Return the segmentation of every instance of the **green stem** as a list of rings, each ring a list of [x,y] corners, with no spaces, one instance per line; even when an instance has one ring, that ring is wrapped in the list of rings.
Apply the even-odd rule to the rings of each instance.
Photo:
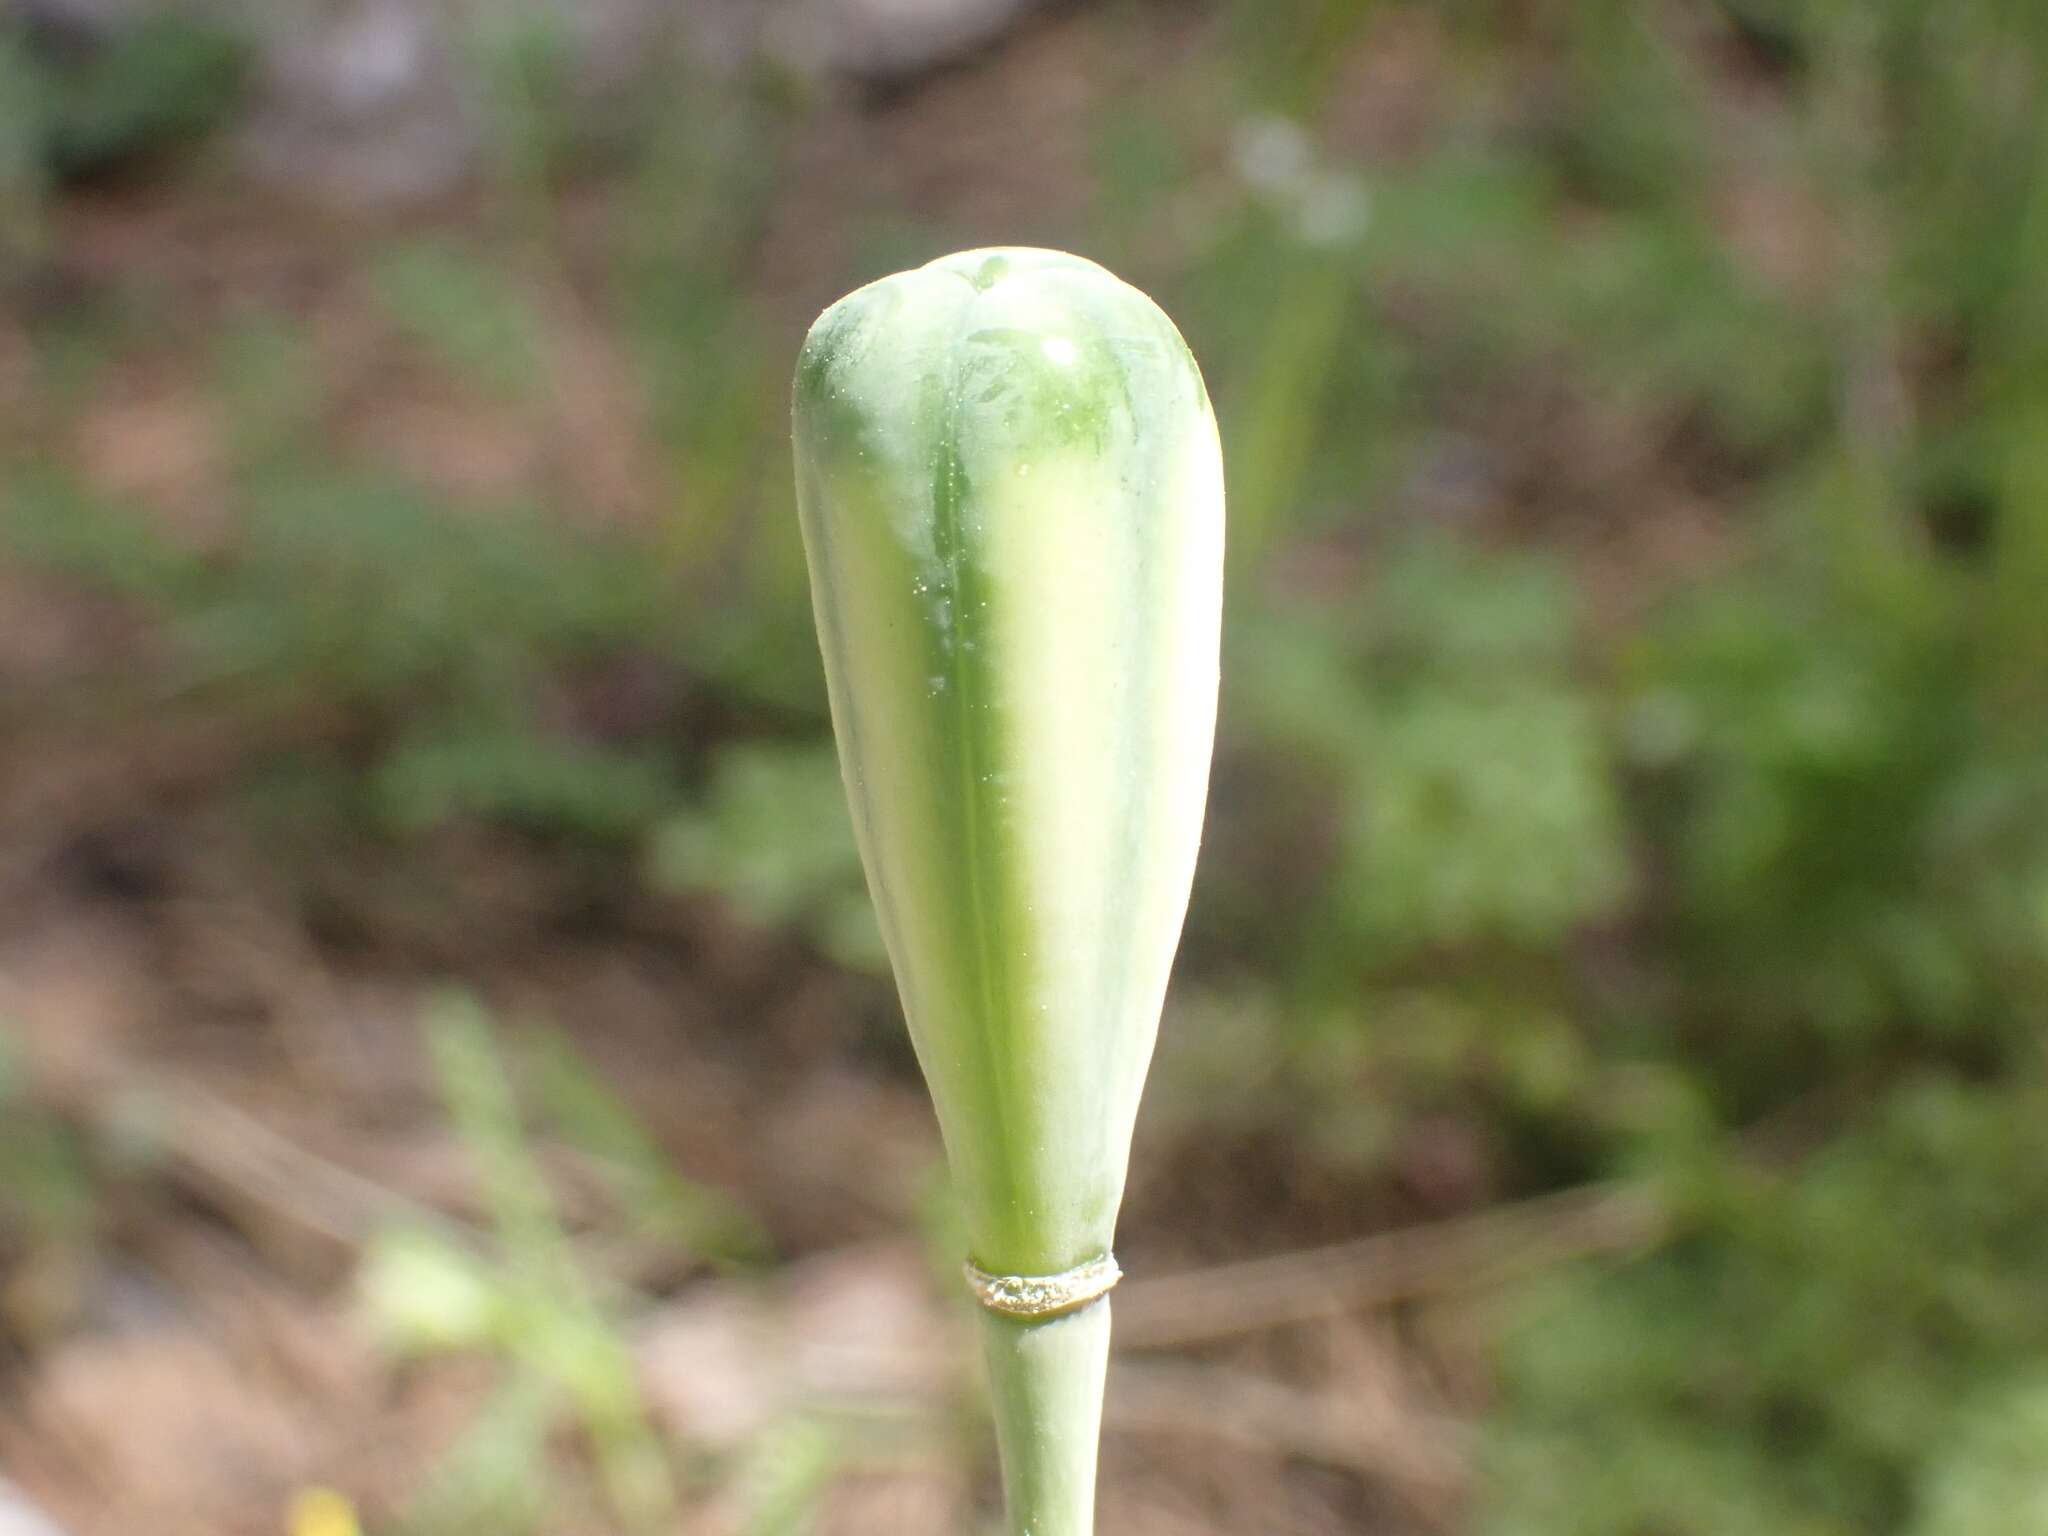
[[[1043,1321],[1024,1321],[984,1310],[981,1315],[1010,1536],[1093,1536],[1097,1455],[1107,1370],[1111,1312],[1107,1296],[1074,1312]]]

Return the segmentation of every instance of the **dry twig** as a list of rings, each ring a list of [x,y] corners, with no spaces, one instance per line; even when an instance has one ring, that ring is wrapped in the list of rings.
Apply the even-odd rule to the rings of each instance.
[[[1585,1255],[1637,1251],[1655,1242],[1668,1227],[1668,1213],[1652,1189],[1636,1183],[1585,1186],[1434,1225],[1384,1232],[1339,1245],[1235,1263],[1165,1278],[1127,1281],[1116,1297],[1116,1342],[1125,1349],[1161,1349],[1288,1325],[1435,1294],[1482,1290],[1546,1264]]]

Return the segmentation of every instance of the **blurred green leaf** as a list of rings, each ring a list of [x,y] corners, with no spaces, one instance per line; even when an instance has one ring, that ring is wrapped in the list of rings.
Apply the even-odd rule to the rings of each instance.
[[[544,1290],[579,1293],[581,1289],[545,1176],[525,1140],[520,1109],[488,1015],[472,996],[448,990],[431,1001],[423,1022],[436,1077],[453,1124],[471,1160],[496,1235],[515,1268]]]
[[[2023,1536],[2048,1527],[2048,1381],[2036,1376],[2003,1383],[1960,1412],[1954,1431],[1931,1460],[1910,1536]]]
[[[481,1349],[500,1337],[505,1306],[502,1282],[489,1265],[442,1234],[427,1229],[399,1227],[378,1234],[363,1257],[357,1283],[362,1300],[387,1347],[402,1355]]]
[[[803,1536],[814,1528],[826,1488],[845,1456],[842,1436],[826,1420],[798,1415],[773,1424],[750,1444],[739,1478],[743,1511],[739,1528],[743,1536]]]
[[[747,1211],[722,1193],[684,1177],[614,1089],[599,1077],[563,1034],[550,1028],[533,1034],[530,1061],[537,1101],[553,1126],[569,1141],[597,1161],[615,1197],[640,1234],[683,1252],[730,1264],[758,1261],[767,1255],[767,1238]]]
[[[836,757],[829,743],[788,746],[739,743],[715,754],[709,790],[698,808],[672,818],[658,833],[653,853],[655,879],[678,890],[721,892],[747,919],[766,926],[797,925],[838,962],[857,969],[882,972],[888,963],[866,894]]]
[[[46,119],[46,155],[61,176],[79,176],[105,170],[121,159],[200,132],[223,120],[238,102],[246,73],[247,51],[243,38],[218,22],[174,8],[154,7],[111,29],[105,41],[52,72]]]
[[[549,1481],[535,1470],[544,1466],[559,1394],[551,1382],[529,1373],[515,1375],[491,1397],[436,1466],[423,1490],[404,1510],[398,1528],[404,1536],[462,1536],[483,1529],[520,1536],[539,1530],[549,1511]]]
[[[430,1273],[433,1305],[387,1300],[386,1318],[418,1345],[439,1329],[458,1339],[465,1329],[490,1328],[490,1342],[516,1369],[520,1378],[556,1388],[587,1434],[613,1512],[632,1531],[650,1533],[673,1525],[675,1495],[662,1445],[646,1414],[627,1340],[605,1308],[562,1225],[546,1175],[525,1136],[520,1104],[487,1012],[471,997],[451,990],[432,1000],[424,1021],[428,1046],[451,1118],[473,1163],[503,1261],[498,1275],[471,1266],[445,1246],[401,1238],[369,1279],[391,1284],[393,1263]]]
[[[130,509],[112,506],[67,471],[46,463],[28,462],[0,466],[5,495],[0,501],[0,531],[9,555],[151,604],[171,602],[192,591],[201,574],[199,562],[167,543],[147,520]]]
[[[1856,1536],[1920,1529],[1998,1532],[2009,1527],[1917,1524],[1963,1518],[1988,1486],[2025,1498],[2030,1463],[2011,1459],[2018,1438],[1986,1435],[1983,1394],[2048,1348],[2048,1319],[2033,1302],[2048,1279],[2048,1167],[2033,1149],[2047,1104],[2034,1086],[1995,1091],[1945,1078],[1911,1084],[1887,1098],[1869,1125],[1836,1141],[1804,1170],[1751,1191],[1667,1253],[1610,1271],[1587,1265],[1525,1297],[1503,1358],[1504,1398],[1487,1440],[1479,1530],[1490,1536],[1635,1536],[1647,1529],[1706,1536],[1734,1528]],[[1956,1457],[1923,1472],[1930,1446]]]
[[[516,399],[538,393],[544,379],[547,348],[541,320],[530,300],[484,254],[438,243],[416,242],[391,248],[380,257],[372,275],[377,295],[398,326],[463,378],[494,393]]]
[[[1346,934],[1366,939],[1385,957],[1490,938],[1540,947],[1614,904],[1626,887],[1620,808],[1599,712],[1571,669],[1573,618],[1566,588],[1542,565],[1418,542],[1392,554],[1348,623],[1331,617],[1268,621],[1245,631],[1237,644],[1232,698],[1243,698],[1271,739],[1326,758],[1342,787],[1341,860],[1330,895]]]
[[[432,735],[401,740],[377,768],[372,791],[389,822],[403,830],[419,830],[464,815],[598,839],[622,838],[639,832],[678,797],[666,764],[650,754],[633,754],[547,738],[532,729],[491,725],[464,732],[442,729]]]

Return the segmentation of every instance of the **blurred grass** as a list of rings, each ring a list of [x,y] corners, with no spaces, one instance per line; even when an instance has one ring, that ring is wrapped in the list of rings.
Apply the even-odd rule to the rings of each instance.
[[[534,1476],[561,1421],[572,1421],[587,1439],[610,1515],[624,1531],[650,1532],[672,1528],[678,1510],[669,1459],[641,1398],[616,1298],[602,1293],[573,1244],[525,1128],[523,1107],[488,1014],[469,996],[448,993],[432,1003],[423,1022],[427,1043],[454,1128],[473,1164],[490,1226],[490,1251],[480,1256],[441,1231],[401,1228],[385,1234],[366,1260],[361,1287],[371,1316],[396,1354],[478,1351],[501,1359],[503,1380],[401,1526],[416,1533],[470,1531],[486,1521],[499,1530],[534,1530],[553,1517],[549,1479]],[[547,1077],[559,1102],[568,1084],[571,1139],[602,1138],[614,1168],[643,1165],[623,1188],[625,1209],[689,1251],[728,1246],[731,1220],[713,1199],[670,1173],[655,1182],[646,1178],[636,1129],[617,1105],[591,1093],[581,1065],[558,1044],[550,1046]]]
[[[1222,768],[1162,1077],[1166,1120],[1278,1136],[1355,1178],[1396,1181],[1415,1126],[1454,1124],[1480,1152],[1451,1206],[1616,1173],[1659,1181],[1680,1205],[1680,1237],[1650,1259],[1558,1275],[1512,1303],[1472,1528],[1502,1536],[1765,1533],[1997,1536],[2035,1529],[2048,1469],[2021,1427],[2040,1420],[2043,1372],[2040,1017],[2048,999],[2048,299],[2048,11],[2007,0],[1388,5],[1220,5],[1141,96],[1103,89],[1086,126],[1088,189],[1060,238],[1111,259],[1182,321],[1220,402],[1234,518]],[[494,123],[490,185],[460,226],[385,240],[366,266],[376,320],[448,388],[514,414],[545,411],[555,350],[541,284],[576,285],[630,365],[665,505],[644,524],[603,526],[554,479],[487,506],[341,446],[311,320],[285,309],[210,318],[203,389],[226,419],[228,535],[201,548],[55,446],[140,342],[116,295],[84,318],[32,318],[32,420],[5,429],[3,533],[15,559],[133,605],[164,639],[148,675],[74,678],[72,688],[208,718],[337,721],[294,755],[290,857],[316,869],[339,849],[426,861],[430,832],[454,824],[542,837],[624,879],[711,894],[844,964],[879,969],[833,775],[787,479],[783,377],[802,320],[757,269],[794,265],[819,301],[962,233],[908,178],[821,220],[818,255],[787,250],[806,148],[849,128],[833,102],[759,79],[709,80],[649,107],[603,174],[610,211],[595,250],[568,217],[577,153],[543,37],[474,39]],[[17,109],[0,117],[0,244],[36,265],[80,134],[140,132],[93,78],[52,74],[11,44],[0,55]],[[1807,1157],[1764,1180],[1733,1149],[1739,1131],[1786,1114],[1818,1118]],[[478,1426],[477,1459],[530,1443],[547,1421],[521,1387]],[[191,130],[184,94],[226,88],[181,45],[164,56],[164,133]],[[802,1506],[828,1452],[799,1424],[766,1509]],[[282,770],[259,752],[220,794],[260,826]],[[612,674],[655,679],[623,713],[588,703]],[[507,1249],[552,1251],[517,1204],[499,1213]],[[57,1145],[10,1119],[7,1155],[47,1164]],[[1128,6],[1088,24],[1140,39],[1158,18]],[[4,702],[17,730],[76,700]],[[467,1100],[472,1143],[511,1147]],[[446,1025],[443,1051],[477,1052],[474,1027]],[[633,1188],[655,1177],[611,1131]]]

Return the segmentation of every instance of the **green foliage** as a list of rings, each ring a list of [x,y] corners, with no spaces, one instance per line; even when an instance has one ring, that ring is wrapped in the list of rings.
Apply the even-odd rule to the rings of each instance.
[[[247,65],[245,43],[226,27],[171,7],[148,8],[93,47],[57,52],[32,48],[24,25],[0,16],[0,190],[8,185],[10,171],[31,181],[89,175],[193,136],[217,124],[238,101]]]
[[[198,576],[198,563],[171,546],[140,516],[110,506],[69,475],[47,465],[31,463],[5,466],[7,499],[0,507],[0,534],[4,534],[8,551],[16,558],[150,604],[172,601]]]
[[[589,1066],[560,1031],[544,1030],[534,1033],[527,1062],[535,1100],[562,1138],[592,1160],[620,1214],[635,1234],[670,1251],[691,1254],[732,1268],[767,1256],[767,1238],[748,1212],[718,1192],[684,1178],[664,1151],[635,1118],[629,1106]]]
[[[195,707],[209,702],[274,713],[313,708],[353,710],[369,724],[374,755],[330,764],[330,779],[366,825],[412,833],[462,817],[611,842],[639,835],[677,801],[674,767],[641,742],[577,738],[544,711],[569,671],[639,654],[669,629],[658,576],[631,548],[576,537],[531,509],[456,510],[391,477],[357,469],[269,462],[251,475],[241,535],[227,559],[211,561],[166,540],[140,511],[108,503],[60,472],[32,464],[12,474],[0,531],[16,555],[130,597],[166,621],[178,663],[172,691]],[[254,334],[238,364],[260,373],[289,364]],[[292,432],[283,426],[260,433],[273,448]]]
[[[45,153],[57,174],[74,177],[104,169],[127,157],[199,133],[221,121],[238,100],[247,65],[244,40],[219,24],[166,6],[146,10],[130,24],[115,28],[106,44],[85,53],[77,64],[51,67],[51,87],[47,94]]]
[[[826,707],[814,636],[803,616],[809,595],[787,464],[789,359],[800,337],[784,336],[747,284],[775,210],[761,189],[776,183],[794,123],[786,101],[762,79],[722,89],[677,66],[674,88],[695,96],[699,108],[666,116],[649,135],[633,180],[630,213],[617,253],[623,336],[644,383],[651,437],[668,453],[680,501],[661,531],[658,555],[683,576],[698,607],[692,653],[706,674],[737,696],[800,714],[821,729]]]
[[[12,474],[4,530],[16,553],[144,600],[172,618],[190,686],[232,682],[314,690],[337,703],[394,704],[423,689],[454,711],[502,705],[550,668],[658,632],[655,578],[632,552],[578,540],[527,508],[468,513],[439,504],[405,482],[368,471],[326,465],[262,478],[250,490],[242,536],[227,562],[209,562],[166,541],[142,512],[98,499],[68,476],[32,464]]]
[[[846,1437],[836,1425],[818,1416],[795,1414],[778,1421],[754,1441],[740,1474],[741,1536],[804,1536],[814,1528],[827,1487],[847,1458]]]
[[[1186,312],[1230,433],[1234,509],[1251,537],[1226,671],[1226,775],[1210,836],[1182,1011],[1162,1050],[1159,1107],[1194,1134],[1287,1132],[1334,1163],[1385,1168],[1420,1114],[1470,1128],[1505,1177],[1542,1183],[1620,1169],[1701,1204],[1672,1251],[1614,1272],[1591,1265],[1524,1299],[1488,1435],[1483,1530],[1493,1533],[2005,1533],[2037,1524],[2040,1327],[2021,1300],[2041,1286],[2041,1182],[2014,1162],[2039,1125],[2037,1000],[2048,981],[2048,742],[2040,717],[2044,344],[2036,269],[2048,243],[2040,113],[2048,14],[2027,6],[1725,5],[1776,115],[1731,109],[1724,80],[1644,8],[1594,3],[1556,18],[1557,72],[1513,104],[1519,135],[1488,122],[1501,43],[1495,7],[1459,12],[1470,54],[1435,97],[1446,129],[1425,153],[1357,166],[1367,212],[1333,264],[1304,263],[1300,226],[1268,184],[1188,262]],[[1596,634],[1579,631],[1559,572],[1527,559],[1395,535],[1419,472],[1468,465],[1470,503],[1489,524],[1521,515],[1486,412],[1570,393],[1593,422],[1665,423],[1648,452],[1729,508],[1743,562]],[[1759,1182],[1729,1143],[1730,1126],[1873,1099],[1877,1110],[1820,1136],[1814,1163]],[[1890,368],[1913,398],[1895,415],[1861,397]],[[1297,187],[1324,173],[1312,133],[1288,173]]]
[[[667,1529],[673,1522],[675,1495],[665,1450],[645,1413],[615,1298],[589,1273],[562,1222],[549,1179],[525,1128],[521,1102],[488,1016],[471,998],[448,993],[431,1004],[425,1020],[428,1044],[451,1118],[472,1161],[489,1226],[489,1239],[423,1226],[386,1231],[366,1258],[359,1283],[364,1302],[390,1348],[400,1354],[485,1353],[502,1361],[506,1381],[420,1498],[405,1527],[425,1533],[468,1529],[483,1518],[530,1530],[546,1518],[545,1480],[533,1476],[557,1424],[571,1418],[587,1438],[611,1512],[628,1531]],[[750,1226],[728,1203],[657,1164],[646,1136],[558,1037],[547,1036],[539,1057],[545,1099],[574,1142],[596,1147],[635,1226],[671,1241],[723,1254],[752,1239]]]
[[[1628,669],[1632,695],[1624,736],[1645,788],[1644,823],[1669,857],[1667,964],[1683,995],[1691,1067],[1735,1120],[1755,1115],[1849,1071],[1867,1070],[1897,1054],[1976,1065],[2027,1061],[2033,1033],[2011,1001],[2039,986],[2048,962],[2042,891],[2048,890],[2047,742],[2015,702],[1998,609],[1983,598],[2007,579],[2000,568],[1953,569],[1924,549],[1875,543],[1855,524],[1834,524],[1831,544],[1790,553],[1774,570],[1703,593],[1669,610],[1638,639]]]
[[[377,295],[399,327],[459,375],[497,393],[514,398],[531,395],[543,385],[545,349],[540,321],[522,294],[484,254],[435,243],[414,242],[383,252],[372,276]]]
[[[343,469],[264,484],[253,494],[236,576],[198,603],[186,631],[203,673],[288,680],[314,676],[344,697],[371,701],[417,687],[431,688],[453,706],[496,703],[532,681],[550,663],[577,657],[652,629],[653,577],[631,554],[577,541],[542,516],[522,507],[471,516],[436,504],[415,489],[381,475]]]
[[[794,926],[842,965],[885,974],[887,959],[862,876],[859,855],[847,816],[838,760],[829,743],[792,747],[761,743],[727,746],[714,755],[709,785],[701,803],[666,820],[657,834],[652,858],[656,881],[679,891],[719,891],[746,919],[764,926]]]
[[[546,175],[556,168],[572,137],[569,114],[570,81],[565,62],[571,55],[570,19],[562,12],[546,5],[514,4],[467,11],[460,18],[459,35],[469,72],[485,105],[490,144],[501,179],[523,190],[535,190]]]
[[[42,133],[47,109],[47,83],[17,32],[0,22],[0,103],[8,104],[0,110],[0,279],[8,279],[38,253],[42,245],[44,200],[47,192],[47,172],[42,153]]]
[[[319,356],[313,338],[287,315],[254,306],[236,311],[222,324],[209,358],[212,381],[227,414],[233,459],[250,472],[303,470],[305,460],[318,454],[317,428],[328,401]]]
[[[2048,1384],[2040,1376],[2018,1375],[1957,1414],[1924,1479],[1912,1536],[2020,1536],[2048,1525]]]
[[[1594,698],[1573,673],[1572,601],[1558,572],[1527,559],[1482,557],[1431,542],[1393,551],[1362,600],[1349,613],[1270,618],[1243,636],[1229,672],[1234,696],[1267,743],[1295,763],[1320,761],[1343,808],[1320,940],[1394,960],[1438,946],[1498,940],[1540,948],[1611,907],[1624,888],[1625,862],[1615,785]]]
[[[1703,83],[1684,69],[1677,41],[1656,26],[1654,17],[1623,0],[1590,0],[1572,10],[1564,86],[1567,101],[1555,151],[1562,173],[1599,200],[1612,204],[1658,202],[1693,183],[1704,166],[1700,138],[1705,128]]]
[[[0,1017],[0,1247],[19,1241],[31,1247],[50,1242],[75,1242],[87,1235],[97,1206],[96,1183],[87,1150],[69,1126],[33,1102],[24,1071],[16,1060],[8,1022]]]
[[[550,1492],[547,1480],[535,1475],[537,1460],[544,1452],[556,1415],[553,1385],[535,1374],[515,1374],[484,1405],[437,1464],[424,1489],[412,1500],[396,1527],[401,1536],[454,1536],[484,1528],[517,1536],[542,1530],[549,1511]]]
[[[1194,955],[1228,953],[1244,972],[1187,1003],[1160,1061],[1163,1112],[1248,1132],[1283,1121],[1322,1159],[1357,1170],[1385,1168],[1416,1116],[1446,1114],[1485,1126],[1517,1169],[1586,1174],[1606,1134],[1633,1146],[1644,1063],[1605,1058],[1589,1037],[1573,975],[1558,957],[1585,927],[1623,911],[1632,885],[1623,781],[1601,692],[1585,666],[1572,583],[1556,564],[1520,554],[1484,554],[1440,538],[1413,538],[1384,551],[1354,601],[1241,619],[1225,658],[1225,717],[1236,722],[1237,774],[1264,787],[1214,807],[1188,947]],[[1697,1114],[1651,1132],[1651,1140],[1691,1141]],[[1684,1101],[1683,1082],[1658,1088],[1668,1103]]]
[[[17,1023],[0,1014],[0,1349],[33,1351],[74,1327],[92,1304],[92,1273],[101,1261],[117,1179],[140,1159],[124,1159],[119,1137],[98,1135],[39,1095],[16,1045]]]
[[[1997,1536],[2041,1490],[2039,1448],[2020,1439],[2029,1403],[2038,1418],[2038,1364],[2048,1333],[2037,1299],[2048,1278],[2048,1171],[2036,1151],[2048,1099],[2031,1084],[1995,1091],[1954,1078],[1904,1083],[1865,1124],[1787,1176],[1730,1173],[1724,1188],[1669,1251],[1609,1273],[1584,1268],[1549,1284],[1523,1302],[1504,1349],[1502,1413],[1487,1445],[1487,1494],[1477,1529],[1491,1536],[1717,1533],[1733,1529],[1854,1536],[1902,1532]]]
[[[1977,926],[1990,914],[1986,881],[2029,880],[2025,862],[2039,844],[2025,829],[2027,764],[2004,762],[1986,740],[1960,636],[1923,636],[1869,615],[1830,609],[1767,589],[1719,592],[1676,620],[1644,652],[1642,701],[1636,711],[1640,751],[1664,760],[1673,806],[1681,921],[1692,952],[1704,960],[1696,985],[1721,991],[1758,1047],[1783,1056],[1786,1029],[1864,1036],[1901,1022],[1938,1035],[1964,1029],[1980,1017],[1996,971],[1985,963],[1998,929]]]
[[[421,830],[459,817],[558,832],[585,839],[621,839],[640,832],[674,801],[675,791],[667,764],[650,753],[636,753],[538,735],[528,725],[488,723],[471,730],[454,729],[401,739],[376,770],[370,789],[384,821],[402,830]]]
[[[125,162],[192,139],[221,121],[239,99],[246,70],[246,48],[233,32],[211,21],[166,6],[145,10],[96,47],[59,54],[34,46],[27,26],[12,15],[0,15],[0,287],[47,256],[46,203],[60,181],[107,171]]]

